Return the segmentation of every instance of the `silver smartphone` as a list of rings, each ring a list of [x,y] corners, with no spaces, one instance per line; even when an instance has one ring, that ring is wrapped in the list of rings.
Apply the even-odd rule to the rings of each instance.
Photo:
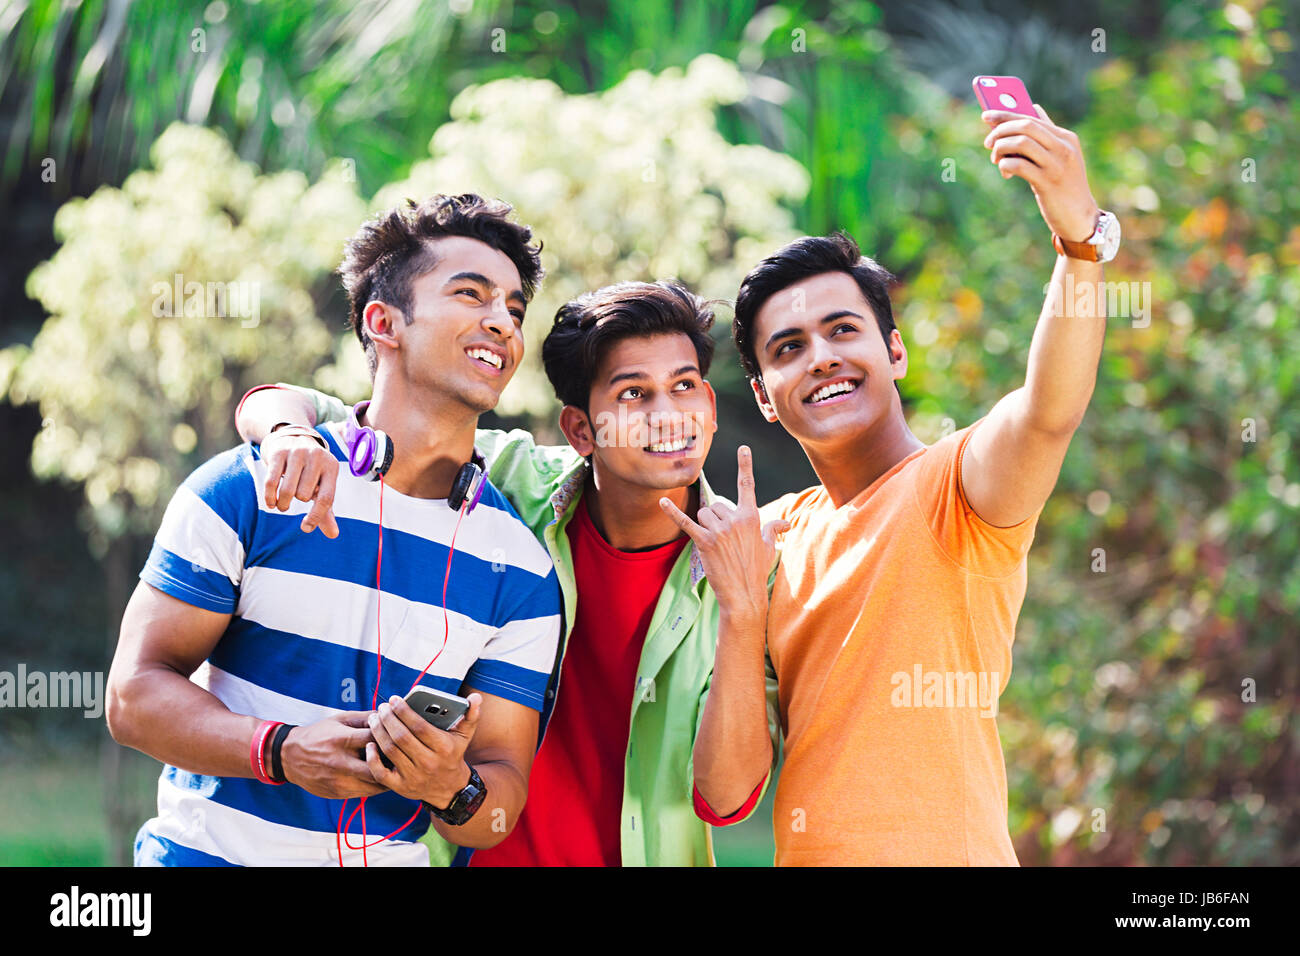
[[[418,686],[409,691],[405,698],[406,703],[433,726],[445,731],[453,729],[465,715],[469,707],[469,701],[457,695]]]

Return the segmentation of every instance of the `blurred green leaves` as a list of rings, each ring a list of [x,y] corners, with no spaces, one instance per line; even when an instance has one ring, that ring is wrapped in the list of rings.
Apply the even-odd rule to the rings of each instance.
[[[492,56],[489,33],[496,4],[405,3],[392,0],[322,0],[312,3],[163,0],[84,0],[74,5],[57,0],[17,0],[0,13],[0,100],[21,119],[4,130],[3,184],[12,185],[21,170],[53,157],[61,170],[69,162],[81,166],[62,183],[113,183],[144,162],[150,143],[174,120],[225,129],[239,155],[274,169],[292,168],[318,173],[331,156],[350,159],[360,180],[376,185],[416,152],[446,114],[456,74],[473,64],[483,71],[510,71],[504,58]]]

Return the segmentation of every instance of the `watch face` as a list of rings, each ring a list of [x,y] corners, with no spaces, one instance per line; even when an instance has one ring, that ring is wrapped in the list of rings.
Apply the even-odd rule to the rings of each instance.
[[[1101,261],[1105,262],[1113,259],[1117,252],[1121,239],[1121,231],[1118,219],[1109,213],[1105,213],[1102,218],[1103,239],[1101,249]]]
[[[470,815],[479,808],[485,800],[486,796],[486,792],[485,788],[478,788],[467,802],[465,808]]]
[[[476,770],[471,767],[471,775],[469,783],[455,798],[448,808],[441,810],[426,804],[432,813],[445,822],[454,826],[462,825],[470,819],[486,799],[486,788]]]

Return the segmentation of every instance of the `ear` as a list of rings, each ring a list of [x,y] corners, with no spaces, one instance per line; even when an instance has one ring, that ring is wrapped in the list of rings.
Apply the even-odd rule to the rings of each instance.
[[[377,354],[384,349],[398,350],[400,344],[395,328],[402,323],[397,322],[397,318],[401,313],[395,308],[379,301],[371,301],[365,307],[362,318],[367,335],[375,344]]]
[[[896,328],[891,331],[889,345],[892,376],[894,380],[902,379],[906,374],[908,367],[908,355],[899,332]]]
[[[751,377],[750,384],[758,407],[764,418],[770,423],[776,423],[778,418],[774,408],[767,394],[761,379]]]
[[[703,380],[703,385],[710,400],[711,410],[711,432],[716,434],[718,429],[717,418],[717,405],[716,394],[707,380]]]
[[[596,437],[586,412],[572,405],[567,405],[562,408],[559,419],[560,428],[572,447],[584,458],[591,456],[596,446]]]

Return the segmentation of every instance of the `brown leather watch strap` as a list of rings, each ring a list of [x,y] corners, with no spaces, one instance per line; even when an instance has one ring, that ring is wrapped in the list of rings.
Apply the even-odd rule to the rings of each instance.
[[[1058,254],[1077,259],[1094,262],[1099,261],[1102,247],[1086,242],[1077,242],[1065,240],[1057,234],[1053,234],[1053,245]]]

